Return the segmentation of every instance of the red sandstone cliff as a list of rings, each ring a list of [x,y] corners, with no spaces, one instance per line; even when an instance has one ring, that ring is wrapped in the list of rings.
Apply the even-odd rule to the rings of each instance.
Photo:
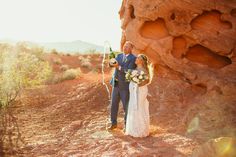
[[[235,135],[236,113],[236,40],[236,1],[230,0],[165,0],[124,0],[120,11],[120,15],[123,30],[121,42],[121,47],[127,39],[135,45],[135,53],[145,53],[155,65],[155,77],[150,88],[156,89],[150,94],[156,99],[151,104],[151,115],[158,126],[158,118],[172,111],[180,114],[171,118],[175,119],[179,119],[179,123],[172,127],[177,128],[185,129],[187,133],[193,134],[204,140],[221,136],[228,136]],[[196,126],[192,131],[190,127],[192,123]],[[199,123],[194,124],[194,119],[197,119]]]

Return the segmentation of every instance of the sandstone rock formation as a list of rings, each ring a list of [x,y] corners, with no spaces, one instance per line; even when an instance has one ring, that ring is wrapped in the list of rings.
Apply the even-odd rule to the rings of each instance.
[[[120,15],[123,30],[121,42],[121,47],[127,39],[134,44],[135,49],[135,53],[145,53],[155,65],[155,76],[151,88],[157,89],[151,95],[157,99],[151,103],[151,114],[155,122],[158,121],[158,116],[166,111],[171,110],[182,113],[177,118],[181,119],[178,125],[182,125],[187,132],[188,126],[193,118],[199,118],[199,125],[195,131],[202,137],[204,132],[204,138],[217,137],[223,134],[231,136],[233,134],[235,137],[236,111],[236,39],[236,0],[199,0],[197,1],[191,0],[124,0],[120,10]]]

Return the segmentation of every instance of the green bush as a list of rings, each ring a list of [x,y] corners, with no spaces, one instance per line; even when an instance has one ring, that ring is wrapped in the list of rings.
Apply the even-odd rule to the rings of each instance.
[[[6,45],[4,46],[0,45],[0,70],[1,68],[0,75],[0,107],[8,106],[16,99],[23,89],[29,88],[33,88],[43,84],[47,80],[51,73],[52,69],[49,63],[43,60],[42,61],[43,55],[42,49],[38,48],[31,48],[27,47],[23,44],[18,44],[15,46]]]

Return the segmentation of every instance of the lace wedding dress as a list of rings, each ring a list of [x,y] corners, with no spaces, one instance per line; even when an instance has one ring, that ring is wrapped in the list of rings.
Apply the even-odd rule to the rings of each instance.
[[[137,84],[131,81],[129,87],[130,94],[130,98],[128,107],[128,111],[126,123],[126,129],[125,133],[126,135],[130,135],[134,137],[145,137],[149,135],[149,125],[150,121],[149,112],[149,103],[147,99],[148,90],[147,85],[145,85],[140,87],[139,88]]]

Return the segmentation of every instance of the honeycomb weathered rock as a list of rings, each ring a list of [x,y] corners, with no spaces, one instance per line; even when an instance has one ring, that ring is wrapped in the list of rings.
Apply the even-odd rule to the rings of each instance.
[[[181,118],[183,123],[188,124],[194,116],[199,116],[202,130],[212,130],[221,129],[227,126],[231,128],[235,126],[235,122],[236,86],[236,0],[230,0],[169,0],[123,0],[120,12],[120,17],[122,21],[122,28],[123,30],[121,42],[121,47],[127,39],[134,44],[134,53],[143,53],[147,55],[157,68],[155,71],[156,76],[154,77],[151,88],[155,88],[156,92],[151,94],[156,97],[156,101],[151,103],[151,114],[154,115],[158,112],[165,110],[176,110],[181,108],[186,110]]]

